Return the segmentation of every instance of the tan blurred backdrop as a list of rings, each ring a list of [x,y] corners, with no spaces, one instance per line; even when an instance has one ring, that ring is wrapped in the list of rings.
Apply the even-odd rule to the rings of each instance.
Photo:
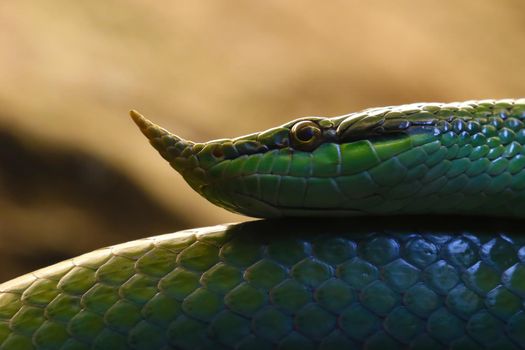
[[[304,115],[338,115],[367,107],[423,101],[444,101],[525,96],[525,4],[522,0],[482,1],[250,1],[185,1],[157,2],[138,0],[72,1],[64,0],[28,1],[0,1],[0,281],[49,263],[108,244],[189,227],[247,220],[213,206],[192,192],[149,145],[128,118],[127,111],[134,107],[161,125],[186,138],[198,141],[239,135],[265,129]]]

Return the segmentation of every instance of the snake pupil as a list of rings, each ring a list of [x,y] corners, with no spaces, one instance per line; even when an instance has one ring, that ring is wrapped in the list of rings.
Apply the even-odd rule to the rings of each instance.
[[[301,141],[307,142],[313,138],[315,134],[314,130],[311,126],[307,126],[297,131],[296,137]]]

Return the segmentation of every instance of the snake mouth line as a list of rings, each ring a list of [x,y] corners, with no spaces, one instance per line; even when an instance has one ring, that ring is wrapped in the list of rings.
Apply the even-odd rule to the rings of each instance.
[[[341,209],[314,207],[307,207],[309,208],[290,206],[274,205],[262,199],[235,191],[234,193],[236,197],[243,199],[243,205],[235,206],[235,211],[239,212],[238,208],[243,208],[242,213],[253,213],[249,208],[256,202],[258,205],[254,212],[259,213],[262,208],[273,215],[270,216],[275,218],[288,216],[305,217],[303,216],[318,217],[338,217],[344,215],[360,216],[365,215],[365,211],[355,208]],[[255,217],[259,217],[260,214],[256,214]]]

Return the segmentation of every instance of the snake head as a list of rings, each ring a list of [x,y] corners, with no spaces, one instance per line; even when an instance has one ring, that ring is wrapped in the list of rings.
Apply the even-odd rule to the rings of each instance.
[[[305,216],[334,216],[359,214],[359,204],[345,207],[348,198],[340,192],[344,185],[336,182],[343,171],[356,173],[370,166],[378,164],[379,160],[369,141],[356,141],[353,129],[357,128],[354,116],[349,124],[347,116],[336,118],[304,117],[265,131],[230,139],[221,139],[200,143],[185,140],[153,123],[135,111],[130,112],[132,118],[153,146],[187,182],[192,188],[212,203],[234,212],[256,217]],[[363,184],[350,185],[350,191],[361,193]]]
[[[220,139],[202,143],[191,142],[173,134],[150,121],[136,111],[131,111],[130,115],[142,132],[149,140],[152,145],[186,181],[194,190],[213,203],[234,212],[257,217],[275,217],[282,216],[281,206],[287,199],[279,195],[279,183],[289,181],[282,176],[287,174],[297,177],[297,187],[304,185],[302,179],[310,173],[309,164],[304,163],[321,144],[336,137],[336,130],[333,124],[325,118],[314,117],[302,118],[265,131],[231,139]],[[330,148],[328,158],[324,157],[321,162],[337,162],[334,158],[334,149]],[[291,200],[297,202],[303,198],[291,193]]]
[[[239,177],[249,171],[250,164],[249,159],[252,155],[257,154],[261,155],[271,148],[287,147],[290,142],[287,128],[275,128],[262,133],[248,135],[233,139],[220,139],[202,143],[197,143],[186,140],[174,134],[155,124],[133,109],[129,114],[141,131],[149,140],[151,144],[170,165],[183,176],[186,181],[194,190],[213,203],[234,212],[255,216],[279,216],[272,207],[265,208],[274,214],[257,215],[261,208],[254,212],[248,211],[244,208],[251,206],[239,187]],[[258,207],[267,205],[260,203]],[[255,174],[255,167],[251,173]]]

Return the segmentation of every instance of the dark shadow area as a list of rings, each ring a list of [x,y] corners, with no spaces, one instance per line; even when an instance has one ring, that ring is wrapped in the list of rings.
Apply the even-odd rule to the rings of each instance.
[[[238,239],[254,239],[254,237],[270,241],[280,239],[284,237],[293,238],[295,234],[302,238],[309,235],[338,235],[342,234],[355,236],[356,238],[380,233],[405,236],[408,240],[411,234],[434,236],[445,235],[449,236],[474,235],[480,240],[497,235],[507,235],[512,236],[514,240],[525,243],[525,234],[524,221],[515,219],[470,216],[414,215],[401,215],[397,216],[372,216],[348,218],[299,218],[260,220],[231,225],[227,231]]]
[[[27,135],[19,136],[5,129],[0,129],[0,227],[3,237],[0,245],[1,261],[4,268],[0,269],[0,281],[98,247],[160,233],[170,232],[188,227],[187,221],[164,208],[146,193],[123,172],[87,153],[31,141]]]

